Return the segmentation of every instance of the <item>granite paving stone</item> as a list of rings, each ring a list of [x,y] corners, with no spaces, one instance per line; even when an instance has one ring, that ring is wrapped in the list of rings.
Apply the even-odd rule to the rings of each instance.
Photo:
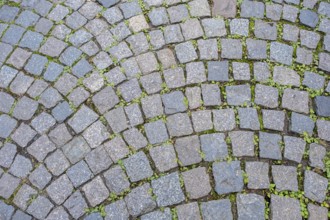
[[[109,197],[109,192],[100,176],[97,176],[91,181],[86,184],[82,187],[82,191],[83,191],[90,205],[94,207],[95,206],[101,203]]]
[[[231,207],[231,203],[229,199],[222,199],[218,200],[213,200],[206,202],[202,202],[200,208],[201,206],[201,211],[203,219],[207,220],[223,218],[226,219],[233,219],[233,216]]]
[[[276,195],[271,195],[271,202],[270,209],[272,218],[277,220],[282,219],[302,219],[300,209],[299,199],[283,197]]]
[[[238,219],[256,219],[260,220],[264,219],[264,215],[265,203],[263,196],[262,196],[250,193],[252,194],[238,194],[236,198],[237,202]]]

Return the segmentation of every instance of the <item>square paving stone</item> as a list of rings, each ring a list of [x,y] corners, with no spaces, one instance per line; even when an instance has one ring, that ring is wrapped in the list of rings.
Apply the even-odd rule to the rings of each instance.
[[[282,38],[287,41],[290,41],[297,42],[299,33],[299,28],[293,25],[285,24],[283,26],[283,36]]]
[[[47,154],[55,150],[56,149],[55,144],[51,142],[47,136],[48,135],[43,135],[40,137],[30,145],[27,149],[28,153],[35,157],[39,162],[43,161]]]
[[[284,146],[285,144],[284,156],[285,158],[296,162],[299,163],[301,162],[303,155],[305,151],[306,143],[302,138],[293,137],[289,136],[284,136]]]
[[[204,65],[202,62],[191,62],[193,63],[188,63],[186,66],[186,76],[187,74],[186,80],[186,84],[191,84],[200,83],[206,81],[206,77],[205,73],[206,73]]]
[[[125,112],[128,118],[130,126],[134,126],[139,125],[144,123],[144,121],[141,110],[139,106],[139,104],[135,103],[130,105],[129,105],[125,107]]]
[[[304,91],[300,91],[291,89],[285,89],[283,94],[282,101],[282,107],[296,112],[303,113],[309,113],[309,98],[308,93]]]
[[[31,204],[26,211],[33,216],[38,219],[45,219],[48,214],[54,206],[46,197],[42,196],[38,196]]]
[[[229,65],[228,61],[210,61],[207,63],[208,73],[208,81],[218,81],[222,82],[229,81]]]
[[[276,23],[270,22],[265,22],[261,20],[256,20],[255,22],[255,26],[254,33],[256,37],[261,39],[268,40],[276,40],[277,38],[277,27]]]
[[[0,62],[4,62],[13,49],[13,47],[11,45],[0,42],[0,48],[2,51],[2,53],[0,55]]]
[[[22,38],[19,44],[21,47],[31,49],[33,51],[37,51],[42,43],[42,42],[44,38],[42,35],[42,34],[35,32],[31,31],[27,31]]]
[[[179,161],[181,166],[186,166],[198,163],[202,161],[202,158],[200,152],[200,143],[199,139],[197,135],[193,135],[195,136],[190,136],[179,138],[177,138],[174,146],[178,156]]]
[[[33,82],[35,80],[31,77],[26,75],[21,72],[20,71],[16,77],[12,83],[11,82],[10,88],[11,92],[12,92],[18,95],[22,95],[26,92]]]
[[[41,165],[35,169],[30,175],[29,177],[29,181],[36,187],[41,190],[51,181],[52,177],[52,176],[48,171],[44,165]]]
[[[102,14],[102,15],[107,21],[109,23],[113,25],[114,24],[117,22],[118,22],[123,19],[123,17],[122,13],[119,8],[119,7],[114,6],[114,7],[109,8],[105,10]]]
[[[9,116],[5,114],[2,114],[0,117],[0,137],[5,139],[6,138],[12,133],[15,128],[17,124],[17,121]]]
[[[12,140],[14,140],[19,146],[23,147],[23,148],[27,146],[30,141],[37,135],[37,132],[34,130],[28,125],[24,123],[21,123],[21,124],[15,131],[11,136]]]
[[[212,172],[213,170],[213,175],[215,179],[215,191],[219,194],[225,194],[235,192],[239,192],[243,190],[244,183],[243,182],[243,175],[241,170],[240,163],[239,161],[233,161],[229,163],[225,162],[217,162],[213,163]]]
[[[9,143],[5,143],[0,149],[0,165],[5,168],[10,168],[11,165],[16,155],[17,151],[17,146],[13,144]]]
[[[112,203],[106,206],[105,207],[106,216],[110,219],[113,218],[118,218],[127,219],[129,218],[129,214],[127,208],[127,207],[124,200],[123,199]]]
[[[185,91],[185,95],[188,101],[189,110],[190,109],[195,109],[201,106],[202,102],[201,95],[201,88],[196,86],[197,87],[187,87]]]
[[[327,220],[328,218],[327,216],[328,210],[327,208],[318,206],[311,203],[308,204],[308,208],[309,218],[312,220]]]
[[[0,10],[1,14],[0,12],[0,20],[4,21],[5,22],[9,22],[13,21],[19,12],[19,8],[15,7],[7,6],[9,5],[4,5]]]
[[[168,8],[167,10],[170,20],[171,23],[175,23],[184,21],[184,20],[189,18],[189,13],[187,8],[186,5],[181,4],[179,5],[173,6]]]
[[[110,111],[104,115],[113,132],[116,133],[118,133],[128,128],[128,125],[125,113],[123,107],[119,107]]]
[[[307,86],[312,89],[317,90],[324,88],[325,80],[326,79],[322,76],[318,74],[311,72],[306,72],[308,71],[304,72],[304,78],[302,84]]]
[[[155,94],[155,95],[144,97],[141,101],[143,111],[146,118],[151,118],[164,114],[161,97],[159,94]]]
[[[316,48],[320,40],[320,35],[317,33],[311,31],[301,30],[300,33],[300,37],[301,45],[309,48],[314,49]]]
[[[252,17],[259,18],[263,18],[264,16],[265,6],[262,2],[258,2],[246,0],[244,0],[242,4],[241,5],[241,17],[245,17],[248,18]]]
[[[220,89],[218,85],[216,84],[202,84],[201,88],[202,88],[203,105],[206,106],[217,106],[221,104]]]
[[[148,159],[144,153],[145,152],[139,152],[135,154],[124,160],[123,161],[124,165],[126,169],[126,172],[129,178],[132,182],[136,182],[144,179],[149,177],[153,175],[153,172],[150,166]]]
[[[63,20],[64,17],[69,13],[69,9],[68,8],[61,5],[57,5],[48,15],[47,17],[57,22],[61,20]]]
[[[86,184],[82,187],[82,191],[83,191],[90,205],[93,207],[100,204],[101,203],[109,197],[109,192],[100,176],[95,177],[93,180]]]
[[[59,40],[53,37],[51,37],[47,39],[47,40],[40,49],[39,52],[46,55],[53,57],[58,57],[63,50],[64,50],[67,45],[67,44],[62,41]]]
[[[119,194],[126,190],[130,188],[130,183],[128,180],[128,178],[125,173],[120,166],[114,166],[105,172],[103,175],[105,179],[105,183],[106,185],[112,193]]]
[[[139,84],[137,79],[135,78],[125,82],[118,87],[118,92],[119,90],[122,96],[126,102],[129,102],[135,99],[139,98],[142,92],[142,91]]]
[[[65,155],[69,160],[72,164],[75,164],[76,163],[86,156],[91,149],[90,148],[87,143],[83,138],[82,136],[76,136],[68,143],[63,146],[62,149]]]
[[[149,33],[150,39],[150,43],[154,50],[155,49],[159,49],[163,46],[165,45],[165,40],[163,34],[164,33],[160,30],[153,30],[155,31],[150,31]]]
[[[224,20],[221,18],[206,18],[202,20],[202,25],[204,29],[205,35],[208,37],[218,37],[225,36],[227,33]]]
[[[104,84],[104,79],[100,74],[98,71],[94,70],[88,77],[83,80],[83,83],[86,88],[93,93],[94,93],[100,90]]]
[[[93,174],[90,170],[88,166],[85,161],[81,161],[71,167],[67,170],[66,174],[69,178],[75,188],[76,188],[80,186],[92,178],[93,178],[94,175]]]
[[[222,58],[233,59],[241,59],[243,51],[242,50],[242,44],[240,40],[236,39],[222,39],[221,42],[221,56]]]
[[[46,70],[43,75],[44,79],[48,81],[50,81],[52,82],[56,80],[58,76],[62,73],[63,69],[64,69],[63,66],[54,62],[50,62],[48,65],[48,66]]]
[[[5,113],[9,113],[11,108],[14,103],[15,99],[9,94],[5,92],[0,92],[0,112]]]
[[[315,125],[315,122],[309,117],[305,115],[293,112],[291,115],[291,119],[290,130],[296,133],[302,134],[305,132],[307,132],[310,136],[311,134],[312,136]]]
[[[247,54],[249,59],[256,59],[254,60],[266,59],[267,57],[267,42],[262,40],[258,40],[250,39],[250,38],[246,40],[247,50]]]
[[[209,176],[206,171],[206,168],[202,167],[198,167],[200,168],[195,168],[191,170],[183,172],[182,174],[186,191],[190,199],[197,199],[206,196],[210,193],[211,189],[210,180],[209,181]]]
[[[124,68],[124,72],[125,74],[128,78],[136,76],[141,72],[137,62],[135,58],[131,58],[127,60],[125,60],[125,61],[121,63],[121,67]]]
[[[233,62],[232,64],[234,79],[237,80],[249,80],[250,78],[250,67],[248,63],[238,62]]]
[[[73,188],[72,184],[67,176],[64,174],[50,184],[46,189],[47,192],[51,199],[58,205],[62,204],[71,194],[73,190]]]
[[[187,106],[185,104],[185,97],[181,91],[175,91],[170,93],[162,95],[162,101],[164,105],[166,114],[172,114],[186,111],[187,110]]]
[[[157,121],[144,124],[145,132],[150,144],[158,144],[164,142],[169,138],[165,124],[162,120],[159,120]]]
[[[169,144],[164,144],[164,145],[152,148],[149,151],[151,157],[156,167],[160,172],[164,172],[169,170],[178,166],[177,162],[176,153],[175,153],[173,145]]]
[[[15,219],[11,217],[13,216],[14,213],[15,209],[13,206],[9,205],[8,205],[2,201],[0,201],[0,215],[3,220]]]
[[[276,195],[271,195],[270,209],[271,211],[270,215],[273,220],[288,219],[296,219],[294,220],[302,219],[301,215],[300,208],[299,200],[293,198],[289,198]]]
[[[71,215],[76,219],[77,219],[83,215],[84,215],[88,206],[80,191],[76,191],[70,196],[64,204],[64,207],[66,207]]]
[[[176,55],[180,63],[187,63],[191,61],[196,60],[198,57],[194,47],[192,43],[189,41],[190,42],[186,42],[179,44],[178,43],[175,47]]]
[[[9,199],[11,197],[18,186],[21,180],[7,173],[5,173],[5,175],[4,173],[0,179],[0,196],[5,199]]]
[[[255,62],[253,65],[254,78],[259,82],[265,82],[269,80],[270,76],[271,76],[269,67],[267,63],[263,62]]]
[[[143,134],[136,128],[131,128],[131,129],[124,131],[123,134],[125,140],[129,146],[134,147],[132,148],[136,150],[146,147],[148,143],[147,140]]]
[[[260,153],[260,157],[265,158],[267,158],[277,160],[281,160],[282,158],[280,144],[282,140],[282,139],[281,135],[270,133],[263,132],[259,132],[259,143]]]
[[[192,203],[184,204],[180,205],[176,207],[176,208],[178,219],[201,219],[200,214],[199,206],[197,202],[190,202]]]
[[[44,91],[41,95],[39,101],[45,107],[49,109],[50,108],[54,107],[58,102],[62,100],[62,97],[59,92],[55,89],[51,87],[50,87]]]
[[[238,218],[241,219],[250,219],[263,220],[265,217],[265,204],[264,197],[259,195],[250,193],[251,194],[239,194],[236,196],[237,206]]]
[[[177,64],[174,54],[171,49],[167,48],[164,48],[164,49],[157,51],[157,56],[161,63],[163,69],[167,69]]]
[[[213,128],[212,118],[212,114],[211,110],[199,110],[201,111],[196,111],[192,112],[192,119],[193,125],[195,132],[199,132],[209,130]]]
[[[156,207],[156,203],[153,199],[151,194],[150,193],[151,189],[149,183],[146,183],[133,189],[125,198],[126,205],[128,210],[129,214],[135,217],[149,212],[155,209]],[[119,210],[123,209],[124,205],[122,205],[120,209]],[[114,212],[114,210],[111,211]],[[128,214],[127,217],[128,219]]]
[[[247,129],[256,130],[260,130],[260,124],[257,110],[253,108],[238,108],[238,112],[239,118],[240,128]]]
[[[54,86],[58,91],[64,95],[66,95],[76,86],[78,81],[76,77],[68,73],[64,73],[57,81]]]
[[[270,184],[268,173],[269,173],[269,167],[268,163],[262,162],[246,162],[245,167],[245,172],[247,173],[248,179],[248,188],[251,189],[268,189]]]
[[[17,177],[23,178],[27,177],[30,172],[32,169],[32,165],[31,160],[21,155],[17,155],[9,170],[10,173]]]
[[[21,187],[18,191],[13,200],[13,203],[18,207],[23,210],[26,210],[27,206],[28,208],[30,198],[37,195],[38,193],[37,191],[28,185],[26,184],[25,184],[21,186]]]
[[[53,175],[58,176],[62,174],[70,165],[69,161],[68,161],[61,150],[57,150],[45,159],[45,163],[47,167],[47,168]]]
[[[316,105],[316,112],[318,116],[328,117],[330,116],[330,112],[329,108],[330,104],[330,97],[326,96],[316,96],[314,100],[314,101]]]
[[[103,75],[105,76],[107,81],[111,84],[115,86],[122,82],[126,79],[126,77],[122,71],[121,71],[120,67],[116,67],[112,69],[108,72]]]
[[[181,67],[177,67],[177,68],[168,69],[163,72],[163,73],[167,87],[171,89],[174,88],[182,87],[185,85],[185,81],[184,72],[182,68]]]
[[[88,42],[88,41],[94,36],[85,30],[84,29],[80,29],[73,34],[69,36],[69,42],[74,46],[79,47],[83,44]],[[99,38],[101,36],[100,34]],[[111,38],[111,35],[110,36]],[[98,38],[97,39],[98,41]]]
[[[56,120],[56,121],[61,123],[62,122],[66,119],[71,115],[73,114],[73,110],[71,108],[69,103],[65,101],[62,102],[56,105],[56,107],[52,109],[52,114]]]
[[[109,168],[113,162],[102,145],[98,147],[90,152],[85,156],[85,160],[87,163],[92,172],[96,175],[101,172]]]
[[[297,171],[297,168],[293,166],[287,166],[277,165],[273,165],[272,168],[272,174],[273,180],[276,186],[276,190],[281,191],[287,190],[294,191],[298,191]]]
[[[293,47],[286,44],[275,42],[271,42],[270,49],[270,59],[273,61],[278,62],[282,64],[290,65],[292,64],[293,48]]]
[[[76,63],[72,69],[72,73],[79,78],[83,77],[84,76],[91,71],[92,71],[93,67],[90,65],[86,59],[82,58],[81,60]]]
[[[201,149],[205,155],[203,159],[206,161],[214,161],[224,159],[228,156],[228,152],[227,145],[225,141],[225,137],[224,134],[220,133],[215,133],[213,134],[205,134],[200,136],[201,145]]]
[[[251,92],[250,85],[246,84],[247,85],[226,86],[227,103],[230,105],[240,106],[239,105],[249,104],[251,100]]]
[[[307,170],[305,171],[304,180],[304,188],[305,196],[310,199],[318,202],[321,203],[325,200],[327,192],[327,188],[328,182],[327,178],[324,177],[312,171]]]
[[[38,55],[39,54],[33,54],[26,65],[25,65],[24,69],[28,72],[34,75],[41,75],[42,72],[48,61],[46,57]]]
[[[106,128],[102,123],[101,121],[97,121],[84,131],[83,136],[88,143],[91,148],[93,148],[97,147],[103,143],[109,136],[110,135]]]
[[[94,111],[87,107],[88,106],[83,105],[68,122],[68,123],[73,130],[77,133],[79,133],[83,131],[84,130],[95,121],[98,117],[98,116]]]
[[[276,66],[275,68],[274,66],[273,77],[274,82],[283,85],[288,85],[300,87],[300,78],[299,74],[295,73],[297,72],[293,70],[285,67],[280,66]]]
[[[310,166],[317,167],[323,170],[325,166],[324,163],[324,159],[326,155],[326,148],[321,145],[313,143],[309,145],[309,162]]]
[[[167,121],[166,123],[168,131],[170,136],[177,137],[187,135],[189,135],[193,133],[193,130],[191,122],[189,117],[188,114],[184,113],[176,113],[178,114],[171,115],[167,117]]]
[[[232,131],[228,133],[231,141],[233,151],[233,155],[238,157],[247,156],[254,156],[254,132],[248,131]]]
[[[152,180],[151,184],[152,184],[153,193],[156,195],[156,199],[158,206],[162,207],[164,206],[168,206],[177,204],[185,200],[185,196],[180,186],[179,172],[173,172],[175,173],[168,174],[159,178],[155,180]]]
[[[233,130],[236,126],[235,117],[235,113],[233,109],[227,108],[229,109],[224,109],[214,110],[212,111],[213,115],[213,119],[214,129],[217,131],[228,131]]]
[[[17,47],[11,55],[9,59],[7,59],[7,63],[10,64],[18,69],[20,69],[24,66],[26,62],[30,57],[32,54],[33,53],[26,50],[22,49],[19,47]]]
[[[180,24],[183,35],[185,39],[185,40],[189,40],[198,38],[203,36],[204,34],[202,27],[198,19],[196,18],[191,18],[193,19],[188,19]]]
[[[165,25],[169,23],[169,20],[167,15],[166,8],[162,7],[158,7],[160,8],[155,8],[151,10],[148,14],[148,16],[153,26]]]
[[[248,36],[249,32],[249,21],[248,19],[244,19],[234,18],[236,19],[232,19],[229,24],[230,24],[230,33],[233,35]]]
[[[285,113],[284,111],[268,110],[262,110],[262,116],[263,124],[264,128],[273,130],[282,131],[284,130],[285,122]]]
[[[233,219],[232,209],[231,207],[231,203],[229,199],[222,199],[220,200],[214,200],[206,202],[202,202],[200,206],[200,207],[202,214],[203,219],[207,220],[218,219]]]
[[[55,120],[52,116],[47,113],[43,112],[32,120],[31,124],[34,129],[39,133],[42,134],[47,132],[51,127],[55,125],[56,121]]]
[[[85,17],[90,20],[94,18],[100,11],[101,13],[102,7],[100,5],[94,2],[86,2],[79,10],[79,12]]]
[[[14,45],[18,44],[18,43],[22,36],[25,30],[25,29],[19,26],[15,25],[11,25],[3,35],[2,40],[2,42],[7,43],[14,46]]]
[[[179,25],[169,25],[165,27],[164,32],[164,36],[166,44],[182,42],[184,40],[183,37],[182,32],[181,34],[181,29]],[[181,46],[180,51],[181,49],[184,46]],[[191,48],[190,46],[189,48]]]
[[[297,14],[299,13],[299,9],[298,8],[291,5],[289,5],[285,4],[283,8],[282,20],[283,19],[291,22],[295,22],[297,18]]]
[[[330,71],[330,64],[329,66],[330,55],[326,53],[319,53],[319,66],[317,66],[321,69],[326,71]]]
[[[0,71],[0,87],[2,88],[6,88],[15,77],[17,75],[18,71],[15,69],[5,65],[4,67],[3,65]]]
[[[303,64],[304,64],[308,65],[312,63],[313,59],[313,55],[312,51],[307,49],[298,47],[296,53],[296,62]]]
[[[94,95],[92,99],[94,104],[95,104],[99,112],[102,114],[104,113],[115,106],[119,101],[119,99],[114,90],[110,87],[106,87]]]
[[[257,84],[255,88],[255,103],[269,108],[276,108],[278,105],[278,89],[270,86],[266,86],[261,84]]]
[[[133,17],[129,19],[128,20],[128,24],[133,33],[136,33],[144,30],[149,29],[149,25],[146,20],[145,16],[142,14]]]
[[[281,17],[283,8],[283,6],[279,4],[266,4],[266,17],[274,21],[279,21]]]

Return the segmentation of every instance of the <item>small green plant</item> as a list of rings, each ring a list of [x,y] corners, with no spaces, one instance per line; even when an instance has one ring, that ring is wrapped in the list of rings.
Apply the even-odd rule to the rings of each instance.
[[[309,144],[314,143],[319,143],[319,139],[317,138],[315,138],[311,136],[306,132],[303,133],[303,138],[305,141],[305,142]]]

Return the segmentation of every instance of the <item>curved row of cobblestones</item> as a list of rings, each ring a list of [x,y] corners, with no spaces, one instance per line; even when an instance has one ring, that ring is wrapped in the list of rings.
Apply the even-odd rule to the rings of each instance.
[[[327,219],[330,199],[329,194],[330,162],[329,146],[330,138],[330,2],[315,0],[275,0],[271,1],[229,0],[97,0],[14,0],[0,2],[0,95],[0,219],[84,219],[88,220],[109,219],[212,219],[303,219],[320,220]]]

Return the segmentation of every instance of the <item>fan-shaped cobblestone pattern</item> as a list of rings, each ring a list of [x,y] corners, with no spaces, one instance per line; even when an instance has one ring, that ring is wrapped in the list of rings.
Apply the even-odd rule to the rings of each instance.
[[[88,220],[111,219],[139,219],[144,220],[191,219],[217,220],[221,219],[324,220],[328,217],[329,197],[330,158],[329,154],[330,130],[330,2],[325,0],[275,0],[271,1],[227,0],[130,0],[126,1],[112,0],[1,0],[0,14],[0,219],[26,220],[31,219],[83,219]]]

